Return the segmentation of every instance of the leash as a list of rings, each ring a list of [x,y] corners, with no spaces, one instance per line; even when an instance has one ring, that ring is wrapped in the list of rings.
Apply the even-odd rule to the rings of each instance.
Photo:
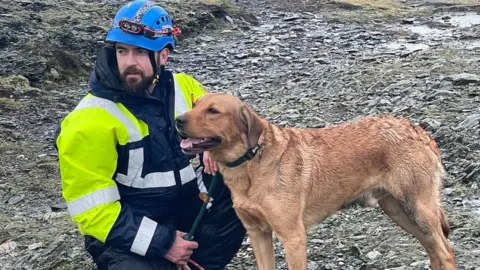
[[[216,183],[218,179],[218,172],[213,175],[213,177],[210,186],[208,190],[208,193],[201,192],[199,195],[200,199],[204,202],[193,224],[191,229],[188,233],[183,236],[183,239],[189,241],[193,241],[195,233],[201,220],[205,214],[206,208],[215,189]],[[190,259],[189,258],[188,263],[190,263],[196,267],[200,270],[206,270],[194,261]],[[190,270],[190,268],[186,265],[181,267],[182,270]]]

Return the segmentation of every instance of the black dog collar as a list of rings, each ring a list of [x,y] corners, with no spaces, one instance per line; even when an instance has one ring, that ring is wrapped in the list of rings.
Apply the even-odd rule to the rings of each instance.
[[[225,164],[226,166],[231,168],[236,167],[253,158],[254,158],[258,151],[261,147],[258,143],[254,148],[248,149],[246,153],[235,161],[231,162]]]

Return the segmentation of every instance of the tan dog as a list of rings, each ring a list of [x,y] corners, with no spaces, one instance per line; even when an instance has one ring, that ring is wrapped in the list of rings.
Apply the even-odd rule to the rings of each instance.
[[[440,200],[444,170],[441,163],[438,147],[432,138],[421,128],[410,123],[404,119],[397,119],[391,116],[377,117],[367,117],[357,122],[317,129],[301,129],[285,128],[271,124],[261,118],[243,102],[233,96],[225,94],[209,94],[198,99],[193,109],[177,118],[177,129],[185,139],[180,143],[185,153],[193,154],[208,150],[212,158],[216,161],[228,187],[231,191],[235,210],[250,235],[259,270],[271,270],[275,268],[272,232],[276,234],[284,246],[289,270],[307,269],[306,230],[336,211],[354,203],[369,206],[379,205],[387,215],[406,231],[414,235],[426,249],[430,259],[431,269],[456,269],[454,251],[447,239],[449,228]]]

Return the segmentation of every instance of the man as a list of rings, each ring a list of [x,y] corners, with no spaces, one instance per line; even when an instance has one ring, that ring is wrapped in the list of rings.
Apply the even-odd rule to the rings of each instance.
[[[110,44],[100,50],[90,80],[90,91],[61,123],[56,143],[58,151],[63,196],[67,202],[69,213],[85,238],[86,248],[99,269],[175,269],[186,264],[190,259],[207,269],[224,269],[239,249],[246,231],[233,211],[230,193],[222,181],[218,181],[207,212],[192,241],[183,240],[183,235],[190,230],[203,202],[199,198],[199,193],[207,190],[217,167],[207,153],[197,159],[184,155],[179,146],[179,138],[174,127],[174,117],[192,108],[194,100],[205,93],[200,84],[187,74],[174,74],[164,68],[175,42],[173,35],[179,31],[173,27],[171,19],[164,9],[147,0],[137,0],[123,6],[117,13],[105,39]]]

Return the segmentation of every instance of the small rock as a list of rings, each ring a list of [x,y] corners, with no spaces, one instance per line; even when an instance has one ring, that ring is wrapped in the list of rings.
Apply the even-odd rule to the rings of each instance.
[[[454,189],[452,188],[445,188],[444,190],[444,194],[447,195],[451,195],[453,193]]]
[[[428,260],[424,260],[422,261],[418,261],[411,264],[410,265],[410,266],[415,267],[421,267],[429,265],[429,261]]]
[[[0,245],[0,254],[10,254],[16,249],[17,245],[17,243],[11,240],[10,240]]]
[[[308,242],[315,243],[323,243],[325,242],[321,239],[312,239]]]
[[[402,24],[414,24],[415,20],[414,18],[403,18],[402,20]]]
[[[47,213],[42,216],[42,220],[48,221],[46,220],[54,219],[65,216],[66,215],[68,215],[67,212],[51,212]]]
[[[466,73],[463,73],[459,74],[448,76],[444,79],[451,81],[455,85],[466,85],[472,83],[480,83],[480,76],[475,74]]]
[[[56,69],[52,68],[50,69],[50,73],[53,77],[53,78],[57,79],[60,78],[60,75]]]
[[[421,121],[420,126],[427,130],[427,131],[432,132],[436,130],[441,126],[441,122],[438,121],[434,119],[428,118],[426,118]]]
[[[366,58],[362,58],[361,61],[363,62],[370,63],[379,61],[376,59],[378,58],[372,57],[364,57]]]
[[[313,261],[309,261],[307,264],[307,269],[318,269],[319,267],[318,263]]]
[[[473,114],[469,116],[466,119],[460,123],[458,127],[459,128],[469,129],[474,127],[478,125],[480,122],[480,114]]]
[[[399,266],[401,267],[389,268],[384,269],[386,270],[405,270],[408,268],[405,266]]]
[[[248,58],[249,55],[244,53],[239,54],[235,55],[235,58],[240,59],[244,59]]]
[[[52,211],[56,212],[65,210],[66,208],[67,210],[67,206],[65,202],[63,201],[61,202],[55,203],[50,206]]]
[[[230,16],[226,15],[225,18],[230,24],[234,24],[234,22],[232,18]]]
[[[391,102],[388,100],[383,98],[379,100],[378,104],[383,105],[391,105]]]
[[[210,42],[215,41],[215,38],[214,38],[210,36],[201,36],[198,38],[202,41],[206,42]]]
[[[315,39],[325,38],[325,34],[321,32],[320,32],[312,31],[314,32],[310,32],[306,33],[306,37],[309,37]]]
[[[366,256],[368,259],[373,260],[374,260],[380,256],[382,254],[378,251],[372,251],[368,253],[367,252]]]
[[[19,203],[24,199],[25,195],[23,194],[21,195],[15,195],[11,197],[10,198],[7,203],[10,205],[14,205]]]
[[[37,243],[35,243],[30,245],[29,244],[27,248],[30,250],[33,250],[43,247],[43,243],[41,242]]]
[[[7,128],[14,128],[18,125],[15,122],[11,121],[2,120],[1,122],[0,120],[0,126],[3,126]]]
[[[288,17],[284,19],[284,21],[289,22],[294,21],[300,19],[300,17],[296,15],[293,16],[289,17]]]
[[[325,59],[321,58],[318,58],[314,60],[316,63],[323,64],[330,64],[331,62]]]

